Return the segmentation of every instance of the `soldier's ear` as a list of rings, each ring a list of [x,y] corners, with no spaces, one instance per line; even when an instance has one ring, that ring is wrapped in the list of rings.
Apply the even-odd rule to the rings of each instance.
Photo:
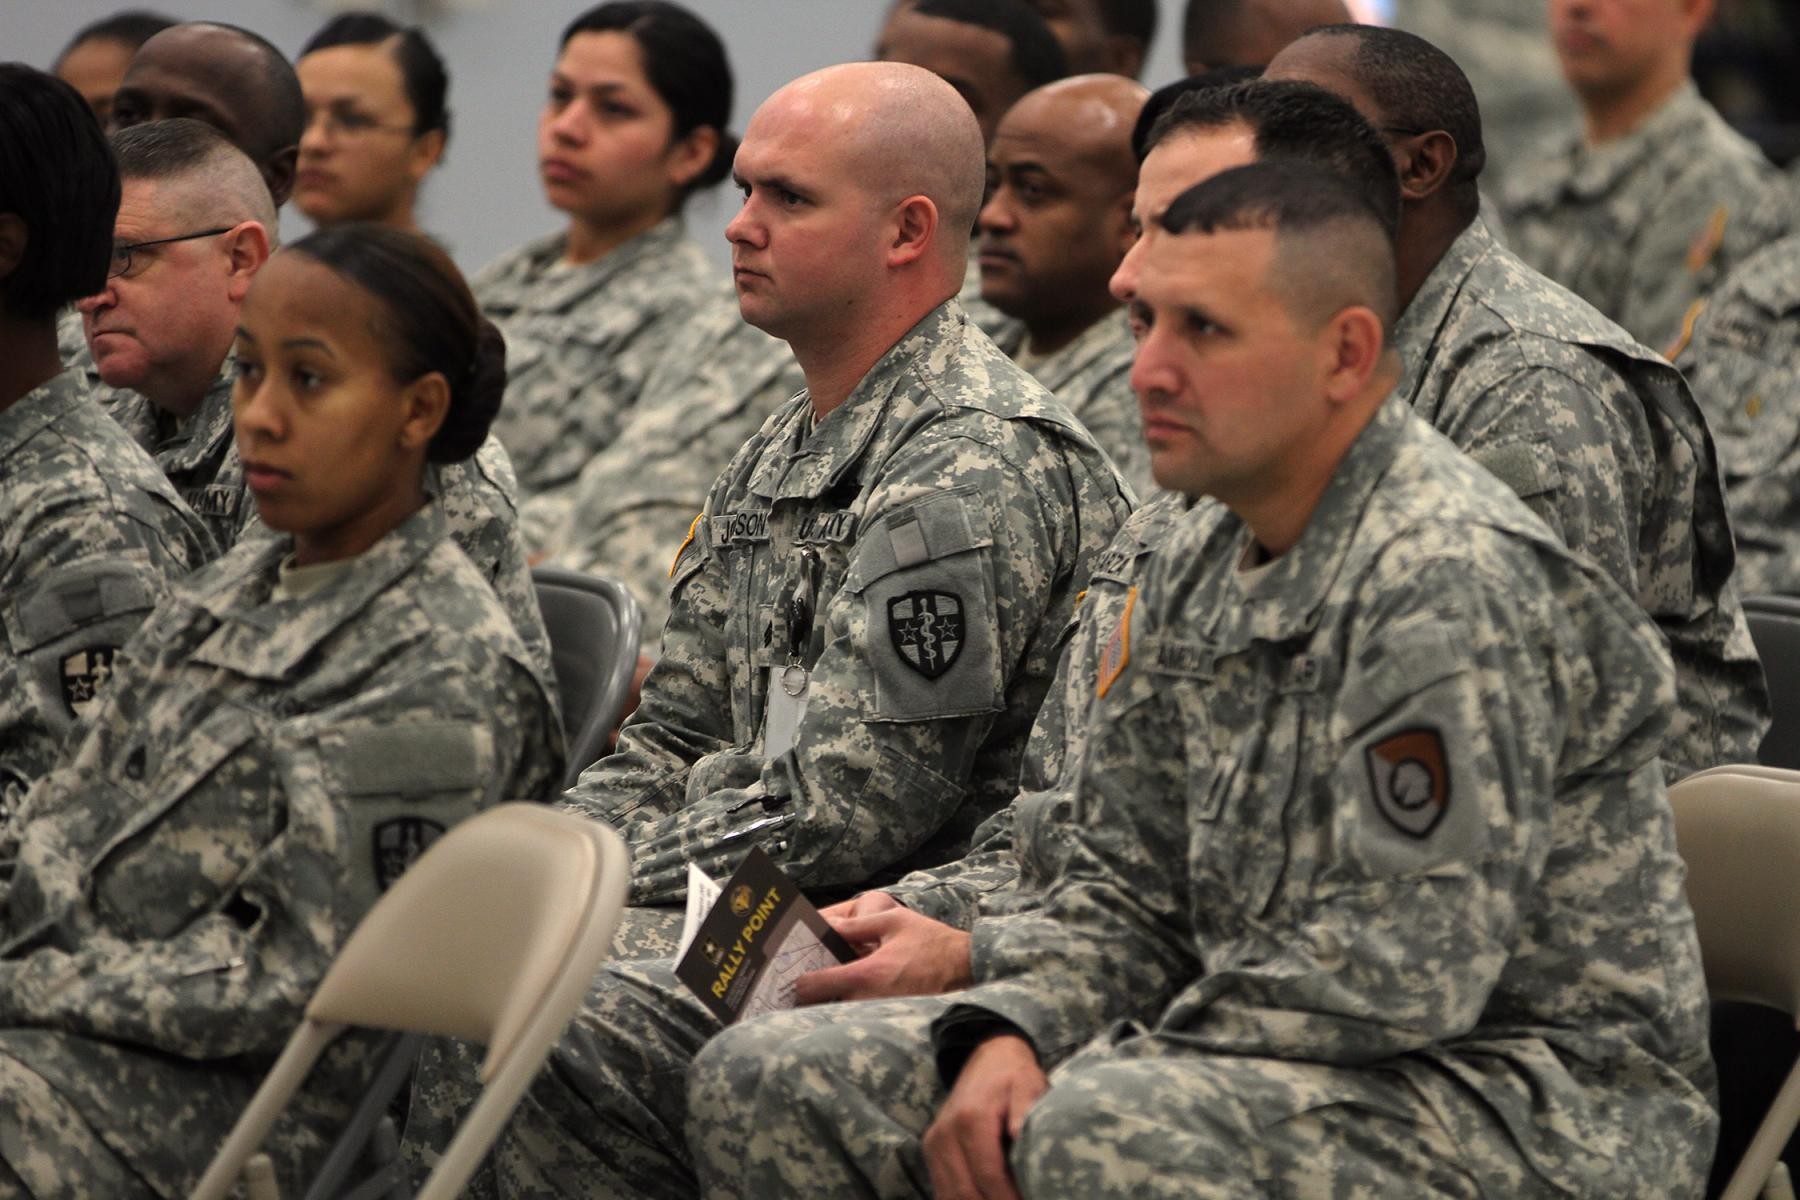
[[[0,278],[10,277],[22,261],[28,241],[28,229],[22,217],[11,213],[0,213]]]
[[[1454,138],[1446,131],[1434,130],[1410,136],[1394,144],[1394,156],[1399,174],[1403,201],[1415,202],[1428,198],[1444,187],[1454,170],[1458,154]]]

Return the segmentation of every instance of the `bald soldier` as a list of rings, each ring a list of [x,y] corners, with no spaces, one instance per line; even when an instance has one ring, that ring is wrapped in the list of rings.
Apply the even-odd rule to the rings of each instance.
[[[1123,312],[1108,290],[1108,281],[1132,242],[1131,199],[1137,175],[1129,137],[1148,92],[1139,84],[1116,75],[1087,75],[1060,81],[1027,94],[1003,118],[988,153],[988,198],[978,217],[978,264],[982,299],[1015,321],[995,339],[1082,421],[1136,489],[1151,487],[1137,406],[1127,381],[1134,348]]]
[[[1580,295],[1647,345],[1670,355],[1676,353],[1705,297],[1736,264],[1792,227],[1791,202],[1769,202],[1768,194],[1783,184],[1757,147],[1732,129],[1700,95],[1689,75],[1694,42],[1714,12],[1714,0],[1549,0],[1551,30],[1563,74],[1582,108],[1583,122],[1548,156],[1524,165],[1507,179],[1501,197],[1510,243],[1524,260]]]
[[[950,996],[784,1012],[732,1026],[707,1045],[689,1070],[687,1137],[706,1197],[1232,1198],[1271,1196],[1697,1196],[1713,1129],[1699,954],[1656,755],[1673,692],[1657,633],[1603,572],[1559,545],[1510,492],[1407,410],[1381,332],[1395,311],[1393,258],[1380,217],[1335,177],[1289,162],[1229,169],[1168,204],[1143,264],[1133,315],[1145,331],[1134,372],[1158,483],[1197,499],[1114,630],[1042,910],[978,924],[975,986]]]
[[[168,28],[147,40],[133,57],[113,100],[110,127],[114,131],[173,117],[194,118],[214,127],[249,157],[263,179],[276,209],[285,204],[292,190],[300,136],[306,123],[304,99],[297,78],[285,57],[270,42],[247,30],[221,23],[191,22]]]
[[[1182,58],[1189,77],[1226,67],[1262,67],[1294,39],[1316,26],[1348,22],[1351,18],[1343,0],[1187,0],[1182,31]]]
[[[632,904],[614,951],[620,958],[669,954],[681,914],[665,905],[683,897],[689,862],[723,878],[755,843],[820,900],[962,854],[976,825],[1013,797],[1029,726],[1050,682],[1062,635],[1098,556],[1126,513],[1125,490],[1103,454],[1061,405],[972,326],[954,299],[982,189],[983,139],[966,102],[930,72],[897,64],[850,64],[807,75],[776,92],[751,119],[733,168],[746,204],[728,227],[740,310],[748,322],[788,342],[808,383],[726,467],[677,557],[663,652],[615,754],[589,769],[566,798],[571,808],[615,825],[633,848]],[[685,1060],[717,1024],[661,962],[619,963],[599,976],[587,1004],[497,1150],[488,1186],[506,1195],[685,1196],[679,1101]],[[448,1056],[424,1071],[407,1137],[428,1146],[474,1091],[474,1060]],[[619,1021],[614,1009],[650,994],[653,1020]]]
[[[1343,159],[1356,176],[1390,178],[1398,163],[1403,197],[1398,236],[1402,313],[1391,338],[1407,364],[1400,390],[1421,416],[1515,490],[1567,544],[1597,560],[1660,626],[1677,667],[1678,707],[1663,756],[1671,778],[1718,763],[1752,761],[1769,719],[1766,690],[1732,579],[1733,557],[1716,459],[1694,400],[1675,371],[1584,304],[1505,253],[1477,219],[1480,119],[1466,80],[1448,58],[1410,34],[1365,26],[1343,26],[1310,35],[1278,57],[1271,69],[1339,88],[1369,115],[1330,137],[1355,136],[1375,153]],[[1318,145],[1325,124],[1311,83],[1272,79],[1225,92],[1184,97],[1164,116],[1142,171],[1135,203],[1146,224],[1193,180],[1268,153],[1263,144]],[[1132,295],[1137,261],[1159,234],[1153,230],[1114,278],[1121,295]]]

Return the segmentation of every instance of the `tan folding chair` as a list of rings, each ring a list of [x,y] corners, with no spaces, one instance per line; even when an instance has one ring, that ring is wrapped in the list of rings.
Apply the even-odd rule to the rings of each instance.
[[[1686,777],[1670,787],[1678,849],[1687,867],[1687,895],[1694,914],[1711,999],[1746,1001],[1773,1007],[1800,1021],[1800,772],[1748,765],[1715,767]],[[1777,1093],[1720,1199],[1739,1200],[1794,1195],[1779,1155],[1800,1121],[1800,1063],[1796,1063]]]
[[[418,1195],[420,1200],[448,1200],[458,1194],[486,1153],[581,1001],[610,944],[621,914],[629,878],[629,858],[617,833],[597,822],[533,804],[498,805],[450,829],[392,885],[353,932],[308,1005],[303,1021],[199,1183],[194,1200],[223,1200],[242,1173],[255,1193],[268,1194],[266,1160],[245,1166],[328,1044],[352,1025],[481,1041],[488,1049],[479,1074],[485,1088]]]

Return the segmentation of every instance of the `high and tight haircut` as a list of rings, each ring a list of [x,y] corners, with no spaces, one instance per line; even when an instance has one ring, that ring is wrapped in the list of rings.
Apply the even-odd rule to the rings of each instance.
[[[1486,155],[1479,103],[1471,83],[1453,58],[1426,39],[1402,30],[1369,25],[1343,24],[1314,28],[1306,37],[1350,38],[1356,44],[1352,63],[1355,79],[1382,113],[1382,123],[1390,132],[1413,135],[1442,129],[1456,142],[1457,162],[1445,185],[1459,190],[1461,203],[1471,218],[1480,206],[1476,183],[1485,165]]]
[[[1379,133],[1343,98],[1309,83],[1258,79],[1225,87],[1184,93],[1157,119],[1147,139],[1146,154],[1168,138],[1188,130],[1216,129],[1240,123],[1251,128],[1258,160],[1299,159],[1320,166],[1359,190],[1379,217],[1390,238],[1397,236],[1400,214],[1400,183],[1392,155]]]
[[[108,41],[136,50],[152,36],[178,23],[174,18],[150,10],[129,8],[91,23],[78,30],[57,57],[58,66],[76,48],[89,42]]]
[[[1099,12],[1107,31],[1114,35],[1126,37],[1141,43],[1147,48],[1153,43],[1158,24],[1157,0],[1097,0]]]
[[[1065,51],[1041,15],[1022,0],[918,0],[911,7],[917,14],[945,19],[990,30],[1004,36],[1009,43],[1011,65],[1030,91],[1069,76],[1070,70]]]
[[[412,132],[416,136],[438,131],[449,137],[451,116],[447,106],[449,79],[444,62],[427,36],[419,28],[399,25],[377,12],[347,12],[334,17],[303,46],[299,58],[321,50],[339,46],[383,45],[391,42],[391,52],[401,74],[405,96],[414,113]]]
[[[200,175],[200,183],[189,188],[190,195],[203,197],[216,218],[233,221],[254,220],[273,231],[277,214],[259,173],[247,154],[214,126],[192,118],[171,118],[128,127],[111,135],[110,141],[122,181],[185,181]]]
[[[19,263],[0,283],[0,309],[22,321],[51,321],[65,304],[102,290],[106,281],[121,187],[112,152],[91,110],[70,84],[22,63],[0,63],[0,212],[17,216],[26,226],[26,243]]]
[[[1140,166],[1151,148],[1150,136],[1161,116],[1185,93],[1225,87],[1257,79],[1262,75],[1262,68],[1253,66],[1230,66],[1212,69],[1162,86],[1151,93],[1140,112],[1132,132],[1132,151]]]
[[[1394,253],[1381,212],[1371,204],[1366,192],[1336,172],[1312,162],[1278,158],[1228,169],[1182,192],[1166,209],[1158,222],[1169,235],[1262,230],[1276,235],[1278,262],[1285,257],[1287,285],[1296,289],[1315,282],[1320,289],[1357,274],[1347,290],[1358,292],[1387,328],[1397,309]],[[1362,253],[1284,253],[1293,242],[1313,237],[1331,237],[1360,248]]]
[[[195,22],[225,30],[248,41],[258,52],[260,72],[259,87],[268,106],[270,128],[263,130],[264,140],[257,145],[246,145],[242,148],[260,166],[278,152],[297,145],[306,128],[307,118],[304,97],[296,74],[284,54],[269,40],[253,31],[225,22]]]
[[[668,0],[609,0],[577,16],[563,31],[558,47],[565,47],[577,34],[613,32],[629,34],[637,43],[648,81],[672,114],[674,138],[681,139],[697,128],[714,128],[718,133],[718,147],[711,161],[687,186],[680,200],[697,191],[717,185],[729,175],[739,142],[728,130],[734,100],[734,81],[725,46],[714,29],[691,11]]]
[[[482,315],[471,290],[449,255],[435,242],[424,235],[367,222],[350,222],[317,229],[282,252],[305,255],[370,295],[382,309],[388,370],[396,383],[406,384],[436,371],[448,382],[450,400],[443,422],[426,449],[429,462],[465,461],[483,445],[502,400],[506,381],[505,337]]]

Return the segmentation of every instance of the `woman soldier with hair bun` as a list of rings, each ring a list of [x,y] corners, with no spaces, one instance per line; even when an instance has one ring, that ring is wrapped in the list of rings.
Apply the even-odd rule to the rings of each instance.
[[[569,216],[565,230],[522,246],[483,271],[473,283],[484,310],[506,332],[511,363],[508,402],[494,429],[511,454],[526,501],[526,542],[539,550],[564,509],[581,467],[614,439],[642,398],[648,381],[687,325],[730,303],[730,294],[684,228],[679,214],[687,197],[726,178],[737,142],[725,131],[732,104],[732,74],[718,34],[691,12],[665,0],[611,0],[578,16],[564,32],[538,127],[539,174],[548,202]]]
[[[426,488],[427,464],[463,460],[483,442],[505,384],[505,346],[442,251],[421,236],[354,224],[318,231],[277,254],[255,281],[242,310],[232,411],[248,487],[272,537],[249,539],[173,588],[115,660],[112,681],[52,772],[23,799],[0,857],[13,863],[0,895],[0,1195],[186,1195],[287,1038],[328,964],[377,895],[448,826],[497,801],[550,798],[562,776],[562,738],[547,687],[490,586],[444,533],[443,515]],[[316,1152],[314,1137],[357,1094],[368,1066],[367,1043],[354,1043],[312,1077],[303,1125],[273,1149],[285,1175]]]

